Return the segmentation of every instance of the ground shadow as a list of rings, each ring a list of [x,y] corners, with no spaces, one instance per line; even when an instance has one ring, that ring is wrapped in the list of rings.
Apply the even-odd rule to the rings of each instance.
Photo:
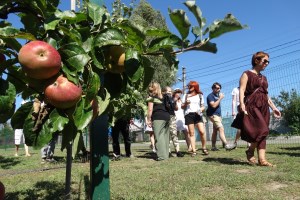
[[[300,153],[296,152],[298,153],[292,152],[268,152],[268,154],[281,155],[287,155],[291,157],[300,157]]]
[[[36,183],[34,187],[31,189],[27,189],[26,191],[14,192],[10,192],[6,193],[6,200],[11,200],[20,199],[21,196],[23,200],[24,199],[41,199],[48,200],[61,199],[65,199],[64,188],[64,184],[57,182],[43,181],[41,181]]]
[[[208,157],[210,158],[205,158],[201,161],[208,162],[217,162],[222,164],[233,165],[249,165],[248,162],[238,160],[230,158],[216,158]]]
[[[6,157],[0,156],[0,167],[3,169],[7,169],[11,168],[11,167],[16,165],[20,163],[21,162],[19,158],[17,157]]]
[[[135,156],[138,158],[142,158],[155,160],[157,157],[156,153],[150,152],[149,152],[145,153],[146,154]]]
[[[298,147],[281,147],[280,149],[286,150],[295,151],[300,150],[300,146]]]

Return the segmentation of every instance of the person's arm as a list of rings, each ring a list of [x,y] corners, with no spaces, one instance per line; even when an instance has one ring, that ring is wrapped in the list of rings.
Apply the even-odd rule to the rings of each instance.
[[[235,116],[236,114],[235,110],[236,106],[236,98],[237,98],[236,94],[233,94],[232,97],[232,116]]]
[[[276,118],[280,118],[281,117],[281,113],[274,104],[270,97],[268,97],[268,101],[269,107],[273,110],[274,114],[274,115]]]
[[[240,108],[242,112],[245,112],[245,110],[246,112],[244,99],[246,87],[248,81],[248,77],[246,73],[243,73],[240,79],[240,87],[239,92]]]
[[[203,95],[201,95],[200,102],[200,110],[202,113],[205,109],[204,100]]]
[[[222,93],[219,94],[219,99],[216,101],[210,101],[209,103],[211,107],[216,108],[220,105],[221,100],[224,98],[224,94]]]
[[[147,119],[146,124],[147,122],[147,126],[152,127],[152,123],[151,119],[153,110],[153,102],[148,102],[148,106]]]
[[[183,97],[183,101],[181,105],[181,108],[184,109],[188,106],[189,102],[187,99],[188,98],[188,94],[185,94]]]

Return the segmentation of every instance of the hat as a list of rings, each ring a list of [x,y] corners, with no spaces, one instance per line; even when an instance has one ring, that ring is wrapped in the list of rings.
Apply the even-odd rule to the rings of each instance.
[[[175,93],[180,93],[178,92],[182,93],[182,90],[180,88],[176,88],[172,91]]]

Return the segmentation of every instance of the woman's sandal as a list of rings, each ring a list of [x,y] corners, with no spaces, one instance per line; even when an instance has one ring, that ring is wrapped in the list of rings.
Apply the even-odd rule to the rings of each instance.
[[[209,155],[209,153],[207,149],[205,148],[206,149],[202,149],[202,153],[205,155]]]
[[[258,163],[259,166],[265,166],[270,167],[274,167],[276,166],[272,164],[265,160],[259,160]]]
[[[249,164],[253,165],[257,164],[256,161],[255,157],[254,156],[254,152],[251,152],[248,150],[245,151],[247,159]]]

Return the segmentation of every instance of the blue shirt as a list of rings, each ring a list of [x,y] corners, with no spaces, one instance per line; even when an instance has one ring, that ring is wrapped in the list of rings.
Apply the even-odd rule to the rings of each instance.
[[[210,101],[211,103],[212,101],[215,102],[219,99],[219,96],[213,93],[210,93],[207,97],[207,101],[208,107],[206,111],[207,116],[217,115],[221,117],[221,104],[220,104],[215,108],[214,108],[210,105]]]

